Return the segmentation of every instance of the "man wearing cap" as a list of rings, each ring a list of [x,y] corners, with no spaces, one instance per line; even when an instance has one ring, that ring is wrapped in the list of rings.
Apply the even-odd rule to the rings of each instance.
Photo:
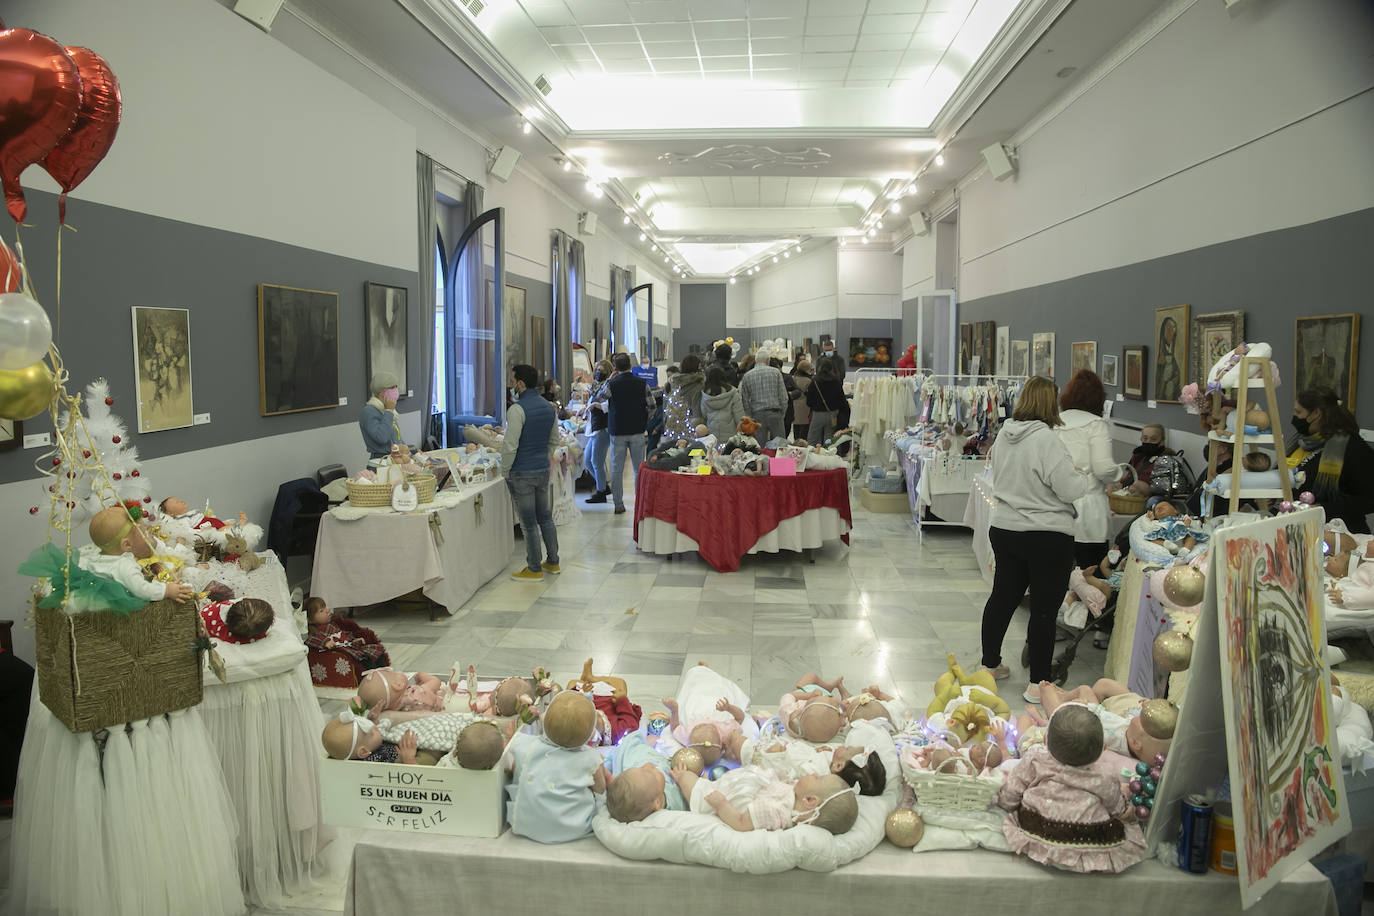
[[[390,455],[392,446],[402,442],[397,415],[395,409],[399,394],[399,383],[395,374],[388,371],[378,371],[373,376],[370,390],[373,394],[361,411],[359,423],[363,439],[369,455],[369,467],[375,468],[379,460]]]

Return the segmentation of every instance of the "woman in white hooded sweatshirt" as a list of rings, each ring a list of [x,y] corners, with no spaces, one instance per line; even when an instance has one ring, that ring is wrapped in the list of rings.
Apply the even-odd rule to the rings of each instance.
[[[1051,380],[1039,377],[1027,381],[1010,420],[1002,426],[990,455],[995,500],[989,536],[996,564],[992,591],[982,616],[982,665],[1000,679],[1010,675],[1001,661],[1002,642],[1016,609],[1029,588],[1031,618],[1026,630],[1030,658],[1029,683],[1023,695],[1028,702],[1039,703],[1039,683],[1050,678],[1053,657],[1056,614],[1065,594],[1074,560],[1075,501],[1101,487],[1095,479],[1077,470],[1065,446],[1052,428],[1062,426],[1057,404],[1058,389]]]
[[[1075,373],[1061,392],[1059,399],[1060,416],[1063,425],[1055,430],[1067,449],[1075,468],[1092,476],[1100,485],[1075,502],[1077,521],[1074,533],[1074,566],[1079,569],[1096,568],[1107,555],[1110,509],[1106,488],[1121,476],[1120,465],[1114,461],[1108,425],[1103,416],[1106,393],[1099,376],[1091,370],[1083,369]]]

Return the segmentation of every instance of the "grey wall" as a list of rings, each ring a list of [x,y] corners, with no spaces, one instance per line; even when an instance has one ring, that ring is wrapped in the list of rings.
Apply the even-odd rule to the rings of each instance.
[[[64,235],[60,349],[71,378],[68,388],[77,392],[98,376],[108,378],[117,401],[114,409],[134,431],[137,419],[130,306],[184,308],[190,311],[193,411],[212,414],[211,424],[145,434],[130,432],[142,458],[154,458],[246,440],[330,426],[355,420],[367,396],[363,300],[366,281],[408,288],[409,369],[405,389],[420,388],[419,331],[433,327],[416,316],[416,273],[280,243],[73,199],[68,205],[68,224],[80,230]],[[269,417],[259,416],[257,286],[260,282],[338,293],[340,394],[349,398],[349,406]],[[56,196],[25,188],[33,228],[23,230],[24,249],[40,300],[55,320]],[[32,478],[35,452],[21,449],[0,454],[0,483]],[[24,421],[25,434],[49,431],[47,415]],[[401,412],[419,410],[418,398],[401,401]]]
[[[679,327],[673,329],[671,354],[675,362],[686,355],[691,344],[698,344],[704,350],[709,348],[712,342],[727,335],[725,326],[726,310],[726,283],[694,284],[679,284]]]
[[[1245,312],[1247,340],[1272,344],[1280,371],[1279,407],[1285,419],[1294,397],[1294,321],[1296,317],[1346,313],[1369,313],[1370,291],[1374,286],[1374,208],[1314,223],[1248,237],[1053,283],[959,303],[959,322],[992,320],[1011,327],[1011,338],[1029,340],[1033,332],[1053,331],[1056,335],[1056,380],[1067,381],[1072,341],[1097,340],[1099,354],[1120,354],[1124,345],[1147,345],[1153,360],[1153,309],[1189,303],[1192,315],[1237,310]],[[1132,420],[1162,422],[1173,428],[1196,430],[1198,422],[1177,405],[1161,405],[1152,412],[1144,401],[1117,403],[1113,415]],[[1365,370],[1357,381],[1357,415],[1363,427],[1374,425],[1374,372]],[[1360,357],[1369,350],[1370,328],[1366,327]],[[1152,364],[1146,387],[1154,385]],[[1121,391],[1109,388],[1110,397]]]

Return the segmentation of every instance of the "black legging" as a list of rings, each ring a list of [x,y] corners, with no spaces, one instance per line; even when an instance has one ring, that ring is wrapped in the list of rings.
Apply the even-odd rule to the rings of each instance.
[[[1011,531],[994,527],[988,532],[996,563],[992,592],[984,608],[982,623],[982,664],[993,669],[1001,663],[1002,643],[1013,614],[1029,588],[1030,595],[1030,620],[1026,628],[1030,660],[1029,679],[1031,685],[1050,678],[1053,659],[1056,614],[1066,592],[1074,558],[1074,542],[1071,534],[1039,531]]]
[[[1109,543],[1105,540],[1099,543],[1086,543],[1074,541],[1074,566],[1079,569],[1092,569],[1097,570],[1103,560],[1109,552]]]

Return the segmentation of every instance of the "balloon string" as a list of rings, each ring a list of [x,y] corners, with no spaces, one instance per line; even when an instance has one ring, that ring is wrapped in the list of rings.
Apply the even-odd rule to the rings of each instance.
[[[61,269],[62,259],[62,226],[59,222],[57,233],[56,255],[57,259],[56,282],[56,296],[55,305],[56,319],[53,332],[53,341],[55,345],[60,336],[61,324],[61,287],[62,273]]]

